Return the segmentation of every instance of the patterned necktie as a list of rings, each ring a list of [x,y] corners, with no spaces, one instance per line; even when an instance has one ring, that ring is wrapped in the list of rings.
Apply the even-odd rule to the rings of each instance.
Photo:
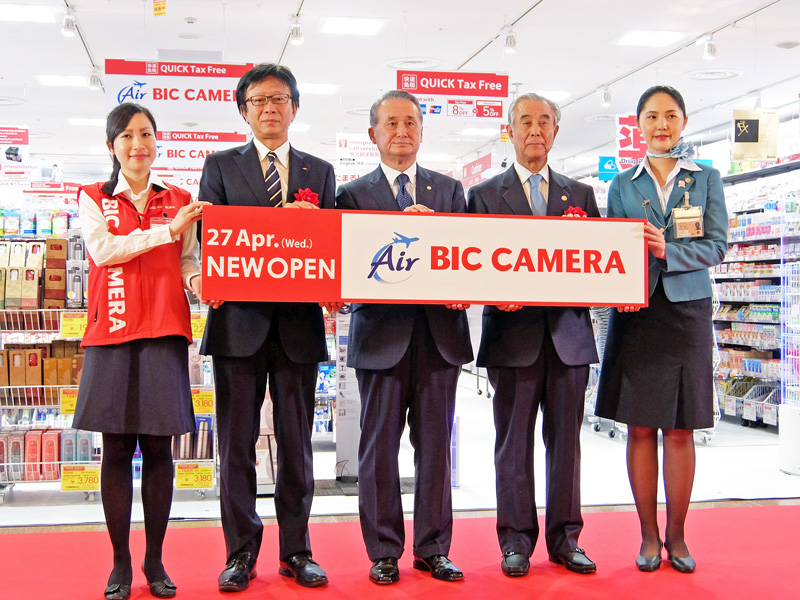
[[[546,216],[547,209],[547,205],[543,196],[539,188],[539,184],[543,178],[541,174],[532,174],[529,180],[531,186],[530,195],[532,213],[536,216]]]
[[[274,152],[268,152],[269,163],[265,175],[265,181],[267,188],[268,201],[271,206],[278,206],[281,202],[281,184],[279,175],[275,163],[277,156]]]
[[[396,199],[401,211],[404,210],[414,204],[413,200],[410,194],[406,189],[406,185],[409,181],[409,176],[402,172],[397,178],[400,187]]]

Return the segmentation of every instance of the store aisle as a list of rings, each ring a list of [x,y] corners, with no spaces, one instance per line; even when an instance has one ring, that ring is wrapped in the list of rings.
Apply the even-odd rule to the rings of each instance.
[[[697,475],[692,499],[696,502],[737,499],[800,498],[800,477],[784,474],[778,470],[778,437],[774,430],[746,429],[736,422],[722,419],[708,445],[697,444]],[[459,472],[460,486],[452,491],[455,511],[492,510],[496,508],[493,459],[494,432],[490,399],[476,393],[475,375],[463,373],[459,385],[456,410],[460,429]],[[91,502],[84,501],[82,492],[65,493],[58,491],[58,484],[17,485],[0,506],[0,526],[103,523],[102,508],[98,498]],[[595,432],[587,419],[582,430],[583,467],[582,472],[582,502],[584,506],[633,505],[625,465],[625,442],[620,435],[611,440],[607,434],[610,423],[603,421],[603,431]],[[215,493],[209,492],[204,499],[198,499],[194,492],[176,491],[172,512],[173,520],[214,520],[219,518],[219,503]],[[357,496],[315,496],[311,515],[357,515]],[[315,452],[315,478],[331,480],[334,476],[335,452]],[[538,434],[535,456],[537,506],[544,505],[544,449]],[[406,435],[402,445],[399,460],[401,477],[413,477],[413,452]],[[258,499],[258,513],[265,518],[275,517],[274,504],[270,497]],[[133,521],[141,521],[143,517],[137,488],[133,511]],[[412,511],[414,497],[407,493],[403,498],[405,510]]]

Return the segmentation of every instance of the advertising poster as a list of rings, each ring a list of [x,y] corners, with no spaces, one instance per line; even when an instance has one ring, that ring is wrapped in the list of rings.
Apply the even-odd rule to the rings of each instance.
[[[779,123],[777,110],[734,110],[733,137],[731,156],[731,161],[777,161],[778,127]]]
[[[397,71],[397,89],[407,91],[417,96],[422,106],[423,114],[436,118],[445,117],[455,117],[478,121],[488,119],[495,120],[507,118],[509,88],[508,75],[495,73],[438,72],[429,71]]]
[[[380,163],[380,157],[379,150],[366,133],[338,133],[336,137],[336,160],[335,172],[337,185],[356,179],[374,170]]]
[[[25,183],[31,181],[37,166],[30,164],[29,153],[29,130],[20,128],[0,127],[0,185],[9,186],[15,186],[20,183]]]

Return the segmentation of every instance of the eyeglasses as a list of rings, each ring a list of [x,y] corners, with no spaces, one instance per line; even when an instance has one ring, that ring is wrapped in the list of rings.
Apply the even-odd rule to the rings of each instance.
[[[273,104],[282,105],[287,103],[293,98],[287,94],[277,94],[271,96],[259,95],[248,98],[245,102],[251,103],[255,107],[265,106],[271,100]]]

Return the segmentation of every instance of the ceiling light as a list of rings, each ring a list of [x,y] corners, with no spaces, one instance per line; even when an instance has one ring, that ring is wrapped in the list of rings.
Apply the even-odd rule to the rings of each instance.
[[[604,87],[601,91],[601,98],[600,102],[601,106],[606,107],[611,107],[611,96],[610,91],[608,87]]]
[[[0,21],[15,22],[24,22],[55,23],[55,18],[50,7],[42,6],[31,6],[16,4],[5,4],[0,12]]]
[[[377,35],[385,22],[381,19],[341,17],[329,17],[324,22],[320,32],[327,34],[372,36]]]
[[[800,46],[800,42],[794,41],[784,41],[786,42],[781,42],[776,44],[776,47],[787,50],[792,49],[798,46]]]
[[[391,59],[384,62],[384,65],[390,68],[398,70],[425,70],[434,69],[442,64],[440,60],[432,58],[416,57],[402,57],[404,58]]]
[[[102,118],[68,118],[67,120],[70,125],[77,126],[82,126],[105,127],[106,125],[106,119]]]
[[[667,31],[639,30],[633,30],[624,35],[617,41],[617,45],[630,46],[663,47],[671,45],[685,37],[685,34],[681,32]]]
[[[105,155],[109,153],[109,149],[104,146],[91,146],[87,147],[87,151],[91,154],[96,155]]]
[[[705,38],[704,43],[703,59],[707,60],[715,60],[717,50],[716,43],[713,38],[714,37],[710,35]]]
[[[90,90],[100,90],[102,87],[102,81],[99,73],[96,68],[92,70],[90,75],[89,82],[88,86]]]
[[[474,136],[487,137],[498,136],[500,132],[497,128],[466,128],[461,131],[461,136]]]
[[[302,27],[296,16],[291,26],[289,32],[289,42],[293,45],[302,45],[304,41],[304,35],[303,37]]]
[[[22,105],[26,103],[27,101],[21,98],[14,97],[8,96],[0,96],[0,107],[7,106],[11,106]]]
[[[604,113],[599,114],[589,115],[585,117],[584,116],[584,120],[588,122],[608,122],[616,120],[616,116],[612,114]]]
[[[720,80],[734,78],[741,76],[743,72],[729,69],[703,69],[684,73],[685,78],[704,81],[713,80]]]
[[[186,33],[181,33],[176,36],[180,39],[189,40],[196,40],[201,38],[201,35],[196,33],[188,32]]]
[[[68,10],[66,14],[64,15],[62,23],[61,34],[66,37],[75,37],[77,30],[77,23],[75,18],[71,11]]]
[[[345,113],[358,116],[366,116],[370,114],[371,107],[352,107],[344,110]]]
[[[88,83],[86,76],[54,75],[37,75],[35,77],[41,85],[49,86],[68,87],[86,87]]]
[[[506,30],[504,37],[504,52],[509,54],[516,53],[516,36],[512,28]]]
[[[293,122],[290,126],[290,130],[294,133],[301,132],[306,132],[310,130],[311,125],[307,123],[301,123]]]
[[[339,87],[337,84],[307,83],[298,83],[298,89],[302,94],[323,95],[330,95],[335,94]]]
[[[545,91],[535,90],[535,93],[548,99],[554,102],[559,102],[569,97],[572,93],[565,91]]]

